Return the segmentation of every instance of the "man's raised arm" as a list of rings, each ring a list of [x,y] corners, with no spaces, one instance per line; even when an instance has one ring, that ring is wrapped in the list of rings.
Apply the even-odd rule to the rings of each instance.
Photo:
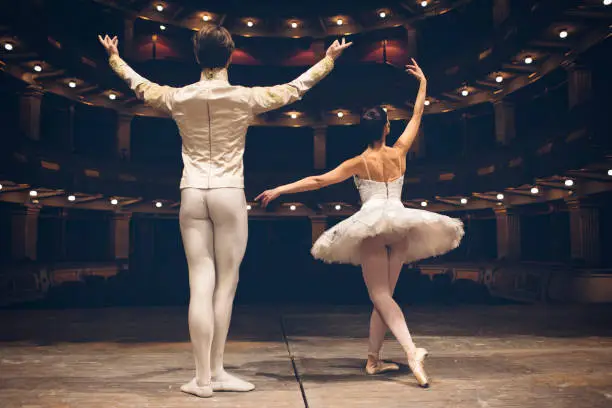
[[[345,49],[352,45],[352,42],[348,43],[343,39],[341,43],[336,40],[328,49],[325,57],[296,79],[288,83],[269,87],[255,87],[251,88],[251,97],[250,101],[254,114],[257,114],[276,109],[301,99],[303,95],[331,72],[334,67],[335,60],[340,56]]]
[[[170,114],[172,107],[172,97],[176,89],[168,86],[162,86],[152,82],[143,77],[133,70],[124,60],[120,58],[117,47],[118,43],[117,37],[111,38],[107,36],[104,37],[98,36],[99,40],[106,50],[109,55],[109,62],[110,66],[117,75],[124,80],[135,93],[138,99],[143,100],[147,105]]]

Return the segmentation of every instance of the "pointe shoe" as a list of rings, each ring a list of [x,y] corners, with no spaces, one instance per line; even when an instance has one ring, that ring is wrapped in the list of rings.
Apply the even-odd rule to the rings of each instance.
[[[241,379],[237,377],[226,372],[222,374],[212,378],[211,384],[213,391],[218,392],[248,392],[254,390],[255,386],[251,383]]]
[[[207,398],[212,397],[213,393],[213,389],[209,383],[209,385],[199,386],[197,383],[196,378],[193,378],[191,381],[181,386],[180,389],[182,392],[196,396],[202,398]]]
[[[384,373],[392,371],[399,371],[399,366],[394,363],[387,363],[379,359],[377,355],[372,354],[368,354],[368,359],[365,368],[366,373],[369,375],[375,375]]]
[[[408,362],[409,366],[419,385],[424,388],[429,388],[429,380],[427,375],[424,369],[424,360],[428,355],[428,351],[423,348],[417,348],[414,353],[413,358],[408,357]]]

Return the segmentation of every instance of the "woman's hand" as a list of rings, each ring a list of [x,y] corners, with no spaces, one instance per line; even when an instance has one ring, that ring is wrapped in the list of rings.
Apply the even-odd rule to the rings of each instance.
[[[118,39],[116,36],[112,38],[111,38],[107,35],[106,34],[104,38],[100,35],[99,34],[98,38],[100,42],[104,47],[109,56],[109,57],[115,55],[119,55],[118,48]]]
[[[274,189],[265,191],[255,198],[256,201],[261,201],[261,204],[264,209],[269,203],[277,198],[281,195],[280,190],[279,192],[276,188]]]
[[[421,82],[426,81],[426,78],[423,72],[417,63],[413,58],[411,58],[412,64],[406,65],[406,72],[408,72],[416,78]]]
[[[346,42],[345,38],[342,38],[342,42],[341,43],[337,40],[334,41],[326,51],[326,55],[330,57],[335,60],[342,54],[344,50],[352,45],[352,42],[346,43]]]

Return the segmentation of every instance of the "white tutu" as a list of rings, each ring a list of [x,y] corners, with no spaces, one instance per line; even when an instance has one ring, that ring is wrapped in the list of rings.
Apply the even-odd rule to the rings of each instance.
[[[403,256],[405,264],[446,253],[458,247],[464,234],[463,224],[460,220],[428,211],[415,209],[405,208],[401,201],[401,189],[403,185],[403,176],[401,178],[388,183],[355,179],[364,204],[358,212],[326,231],[313,245],[311,252],[315,258],[330,263],[343,263],[357,265],[361,265],[361,244],[364,239],[381,235],[397,240],[407,240]]]

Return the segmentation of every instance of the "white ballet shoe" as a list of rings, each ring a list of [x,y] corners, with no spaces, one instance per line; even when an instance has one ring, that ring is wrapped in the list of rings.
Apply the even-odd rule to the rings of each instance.
[[[254,390],[255,388],[254,384],[248,382],[226,372],[222,373],[224,374],[212,377],[211,386],[214,392],[248,392]]]
[[[197,383],[196,378],[193,378],[191,381],[181,386],[180,389],[182,392],[196,396],[202,398],[207,398],[212,397],[213,393],[213,388],[209,385],[199,386]]]
[[[424,360],[428,355],[428,351],[423,348],[418,348],[414,350],[414,354],[411,359],[410,353],[407,352],[408,358],[408,364],[414,375],[419,385],[424,388],[429,388],[429,380],[424,368]]]
[[[379,356],[373,353],[368,353],[368,359],[366,365],[365,370],[368,375],[375,375],[393,371],[399,371],[399,365],[392,363],[387,363],[381,360],[380,360]]]

